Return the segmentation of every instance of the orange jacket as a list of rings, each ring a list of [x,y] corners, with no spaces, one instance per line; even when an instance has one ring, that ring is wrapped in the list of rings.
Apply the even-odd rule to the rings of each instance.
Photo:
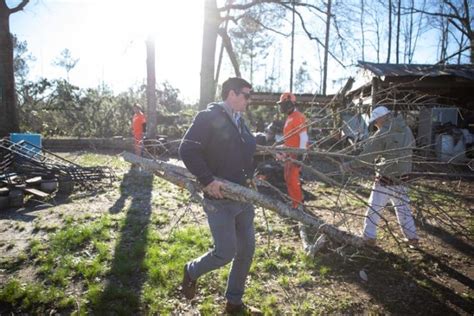
[[[145,115],[141,112],[138,113],[133,115],[132,122],[132,126],[133,134],[135,138],[142,138],[144,130],[143,129],[143,124],[146,123],[146,119]]]
[[[290,147],[299,148],[300,144],[300,138],[299,134],[302,132],[307,131],[306,124],[306,119],[305,115],[300,112],[295,110],[288,117],[285,123],[283,132],[284,136],[284,146]]]

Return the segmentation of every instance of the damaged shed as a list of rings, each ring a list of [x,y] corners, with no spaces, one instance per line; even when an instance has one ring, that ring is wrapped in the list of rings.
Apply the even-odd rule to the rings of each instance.
[[[461,65],[396,64],[384,64],[359,61],[360,70],[352,89],[346,95],[357,109],[359,114],[367,114],[373,106],[382,104],[405,115],[416,136],[418,146],[435,150],[439,159],[447,161],[453,157],[454,151],[445,155],[444,150],[469,152],[472,147],[474,130],[474,80],[474,65],[467,64]]]

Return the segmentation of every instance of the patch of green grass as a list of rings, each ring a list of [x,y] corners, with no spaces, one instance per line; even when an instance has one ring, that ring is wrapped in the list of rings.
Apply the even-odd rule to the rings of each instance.
[[[122,159],[120,159],[116,156],[110,156],[102,154],[87,153],[79,156],[74,159],[75,162],[85,167],[90,166],[104,166],[109,167],[115,169],[128,169],[130,165]]]
[[[0,269],[10,272],[10,273],[15,271],[20,268],[21,264],[27,259],[27,255],[23,252],[21,252],[21,253],[14,257],[5,257],[1,258],[0,263]]]
[[[307,287],[313,285],[314,282],[313,278],[310,273],[309,273],[305,271],[301,271],[297,274],[296,279],[296,284],[301,287]]]
[[[274,258],[267,258],[262,261],[261,262],[261,266],[263,271],[271,274],[279,271],[279,265],[276,259]]]
[[[209,233],[205,228],[194,227],[190,226],[179,230],[175,230],[168,240],[164,240],[156,231],[148,231],[147,246],[143,266],[147,274],[147,280],[144,287],[143,295],[143,299],[152,314],[170,313],[171,309],[168,299],[178,287],[182,277],[182,270],[185,263],[208,250],[210,246],[210,238]],[[203,310],[213,309],[210,303],[203,306]],[[205,280],[208,275],[201,279],[199,283],[204,285],[208,284]],[[206,289],[202,289],[204,294]]]
[[[281,258],[287,261],[292,261],[295,256],[295,251],[294,249],[287,246],[282,246],[278,248],[278,254],[280,257]]]
[[[324,265],[319,268],[319,274],[321,278],[326,278],[330,272],[331,270],[332,269],[328,266],[327,266]]]
[[[13,306],[16,306],[19,311],[28,311],[40,314],[44,313],[46,311],[49,304],[54,304],[60,308],[64,308],[72,306],[73,302],[72,298],[66,296],[63,290],[53,287],[46,286],[37,283],[25,284],[16,279],[10,279],[5,285],[0,288],[0,301],[5,302]]]
[[[278,309],[279,305],[278,303],[278,299],[276,295],[275,295],[272,294],[265,297],[264,300],[261,305],[262,312],[268,315],[272,315],[277,314],[279,310]]]
[[[168,214],[164,214],[160,213],[160,214],[152,216],[152,221],[151,219],[152,224],[159,226],[164,226],[168,224],[170,224],[170,218]]]
[[[199,307],[199,312],[203,315],[217,315],[221,309],[222,307],[215,303],[214,298],[213,296],[206,296],[202,302]]]
[[[288,289],[290,286],[290,279],[289,277],[285,275],[282,275],[278,277],[277,281],[280,286],[285,289]]]
[[[264,284],[253,278],[252,277],[252,282],[249,283],[247,287],[245,292],[246,300],[250,305],[251,303],[252,302],[256,302],[259,304],[263,301],[263,297],[265,293],[265,291]]]
[[[38,283],[34,282],[24,284],[12,278],[1,291],[2,298],[0,301],[4,301],[21,310],[32,312],[41,312],[52,309],[72,308],[73,299],[64,293],[73,280],[80,279],[92,282],[85,282],[86,287],[87,299],[91,299],[91,295],[87,290],[87,284],[93,284],[93,280],[104,275],[111,257],[109,247],[106,240],[110,239],[109,232],[112,221],[107,215],[93,222],[82,224],[77,223],[70,217],[66,218],[66,225],[60,230],[54,233],[50,233],[48,243],[38,239],[31,240],[29,246],[29,254],[36,264],[39,275]],[[24,254],[25,260],[28,255]]]

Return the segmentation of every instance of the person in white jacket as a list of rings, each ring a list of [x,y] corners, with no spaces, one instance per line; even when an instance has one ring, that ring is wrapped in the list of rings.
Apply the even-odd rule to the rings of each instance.
[[[378,106],[372,111],[369,122],[377,127],[377,132],[367,140],[363,150],[359,155],[357,159],[344,163],[341,168],[344,173],[353,169],[375,164],[376,175],[368,203],[368,207],[364,223],[363,237],[368,245],[376,245],[376,229],[381,218],[380,212],[390,201],[395,209],[397,218],[402,231],[406,238],[409,245],[414,246],[418,245],[419,240],[416,231],[406,187],[403,182],[412,170],[412,149],[416,144],[411,130],[401,116],[393,117],[392,113],[384,106]]]

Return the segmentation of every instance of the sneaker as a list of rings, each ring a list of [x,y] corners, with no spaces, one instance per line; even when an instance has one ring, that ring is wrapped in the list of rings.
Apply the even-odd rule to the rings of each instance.
[[[197,282],[196,280],[192,280],[188,272],[187,264],[185,264],[184,269],[182,285],[182,291],[185,297],[190,300],[194,298],[196,293]]]
[[[262,311],[254,307],[247,305],[243,304],[234,304],[227,302],[226,305],[225,309],[225,313],[232,315],[263,315]]]
[[[364,245],[368,246],[369,247],[375,247],[376,245],[376,239],[372,238],[366,238],[368,237],[364,238]]]

